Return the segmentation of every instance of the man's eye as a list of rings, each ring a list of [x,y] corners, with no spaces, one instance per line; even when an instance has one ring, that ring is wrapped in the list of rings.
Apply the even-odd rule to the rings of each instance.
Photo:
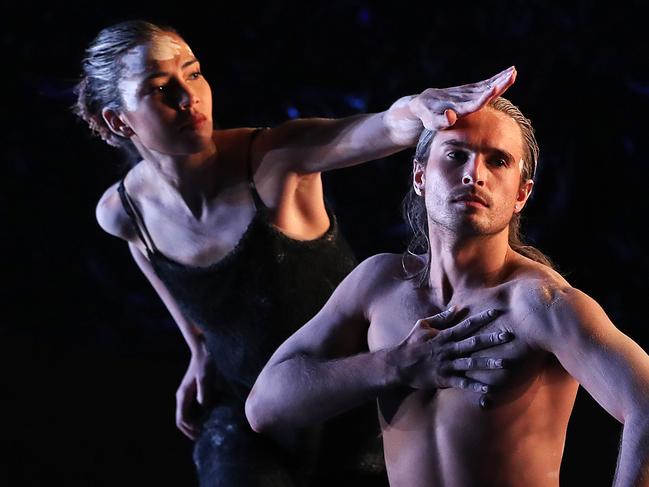
[[[460,162],[464,162],[466,161],[468,157],[466,153],[462,151],[452,151],[447,154],[447,158]]]
[[[494,165],[498,167],[506,167],[507,165],[507,161],[503,158],[493,158],[491,161],[492,165]]]
[[[202,78],[202,73],[199,71],[198,71],[190,74],[190,79],[195,80],[200,78],[201,76]]]

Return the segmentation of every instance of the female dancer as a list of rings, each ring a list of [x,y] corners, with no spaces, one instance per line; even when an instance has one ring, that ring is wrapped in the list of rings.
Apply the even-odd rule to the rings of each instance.
[[[385,112],[338,119],[308,119],[289,121],[273,129],[212,129],[212,93],[194,53],[174,29],[132,20],[103,29],[86,50],[75,112],[109,144],[131,151],[141,160],[103,194],[95,213],[103,230],[126,241],[134,259],[170,311],[191,350],[190,364],[177,392],[176,422],[181,431],[196,441],[194,457],[202,485],[299,485],[305,478],[312,459],[304,437],[263,438],[250,430],[243,412],[244,401],[257,376],[274,350],[323,305],[330,293],[355,264],[352,253],[338,231],[335,217],[324,203],[320,172],[376,159],[414,145],[423,126],[438,130],[452,125],[457,117],[479,109],[514,82],[513,67],[481,83],[442,90],[433,89],[398,100]]]

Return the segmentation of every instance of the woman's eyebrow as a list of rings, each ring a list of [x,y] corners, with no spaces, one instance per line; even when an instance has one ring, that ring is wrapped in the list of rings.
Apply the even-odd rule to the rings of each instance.
[[[145,75],[144,81],[155,78],[160,77],[170,76],[170,73],[165,71],[156,71],[149,73],[146,77]],[[184,69],[196,63],[198,63],[198,59],[194,58],[193,58],[185,62],[181,67],[181,69]]]

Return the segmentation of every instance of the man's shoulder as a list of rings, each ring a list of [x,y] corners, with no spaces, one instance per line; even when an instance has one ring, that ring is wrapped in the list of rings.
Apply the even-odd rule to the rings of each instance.
[[[530,331],[540,339],[544,341],[553,337],[557,338],[572,333],[579,333],[581,328],[588,322],[588,316],[602,311],[598,303],[585,293],[574,287],[564,278],[554,270],[541,264],[526,266],[519,271],[519,276],[512,282],[511,301],[517,312],[517,318],[521,319],[531,326]]]
[[[380,280],[384,278],[402,278],[405,276],[404,265],[404,257],[402,254],[386,253],[380,253],[367,258],[363,261],[355,268],[354,272],[369,278]]]
[[[532,260],[523,256],[519,256],[515,262],[510,278],[512,297],[516,302],[522,302],[535,307],[550,307],[566,293],[570,292],[573,288],[565,278],[555,270],[548,266]]]
[[[356,295],[362,295],[364,299],[370,299],[380,294],[385,290],[398,283],[403,282],[405,274],[403,269],[402,258],[402,254],[380,253],[367,258],[360,263],[354,269],[344,280],[346,289],[353,289]]]

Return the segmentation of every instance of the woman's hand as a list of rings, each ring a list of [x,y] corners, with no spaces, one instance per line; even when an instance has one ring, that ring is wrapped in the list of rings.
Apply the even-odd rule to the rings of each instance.
[[[403,97],[396,101],[385,114],[384,121],[394,142],[410,145],[416,142],[423,128],[434,131],[445,129],[455,124],[458,118],[480,110],[490,101],[503,93],[514,83],[516,76],[516,71],[513,66],[490,78],[476,83],[441,89],[435,88],[430,88],[417,95]]]
[[[176,393],[176,426],[190,439],[195,440],[200,431],[203,416],[213,403],[215,388],[215,375],[210,355],[202,343],[192,354],[188,368]]]

